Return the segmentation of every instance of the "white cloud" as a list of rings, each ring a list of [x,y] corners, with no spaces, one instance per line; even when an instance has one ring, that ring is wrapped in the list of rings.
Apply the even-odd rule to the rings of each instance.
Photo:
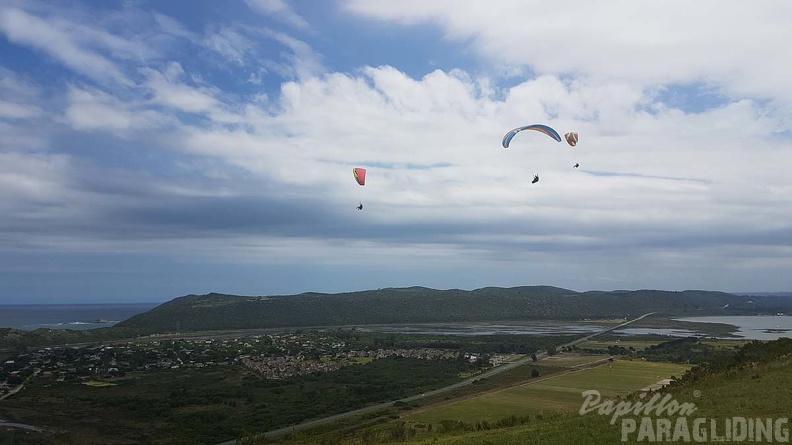
[[[748,95],[792,100],[788,80],[792,75],[792,59],[783,56],[784,42],[792,41],[792,31],[787,22],[792,13],[792,3],[782,0],[772,0],[755,3],[725,3],[715,0],[702,0],[693,3],[677,0],[649,4],[627,0],[596,2],[569,0],[549,3],[539,1],[505,0],[494,2],[440,0],[436,1],[408,0],[397,2],[382,0],[345,0],[346,9],[361,15],[408,25],[431,23],[441,27],[449,40],[470,42],[482,57],[507,65],[530,66],[536,73],[583,75],[603,79],[620,79],[645,85],[694,82],[711,83],[734,96]]]
[[[63,198],[69,188],[63,172],[67,167],[68,159],[64,156],[53,156],[42,154],[6,152],[0,152],[0,191],[2,195],[0,202],[0,210],[5,216],[0,227],[6,229],[19,223],[32,224],[62,217],[68,210]]]
[[[27,80],[10,70],[0,67],[0,136],[0,150],[15,151],[32,151],[46,147],[46,131],[42,131],[41,124],[50,114],[45,110],[49,105],[39,86]]]
[[[324,71],[324,68],[321,61],[321,55],[317,54],[307,43],[283,33],[270,30],[263,30],[262,33],[269,38],[274,40],[289,48],[292,52],[286,56],[287,63],[281,63],[269,61],[263,62],[264,66],[278,72],[285,77],[290,78],[305,79],[316,75]]]
[[[181,22],[169,16],[155,12],[151,14],[156,22],[163,31],[169,35],[189,40],[197,40],[197,36],[186,28]]]
[[[84,48],[74,39],[65,23],[59,20],[49,21],[32,15],[22,10],[3,6],[0,10],[0,31],[12,42],[31,46],[43,52],[77,72],[104,83],[118,83],[130,85],[130,81],[113,62],[96,52]],[[87,39],[97,38],[99,43],[106,47],[120,51],[128,49],[122,40],[106,34],[93,31],[83,37]]]
[[[36,106],[21,104],[0,100],[0,119],[4,118],[13,119],[28,119],[37,117],[43,114],[42,110]]]
[[[789,201],[779,195],[764,197],[766,188],[787,184],[786,172],[776,167],[788,157],[787,152],[769,141],[767,134],[778,123],[750,101],[739,101],[696,115],[661,107],[653,112],[638,111],[649,99],[637,89],[617,83],[567,85],[548,75],[513,87],[502,101],[488,95],[482,82],[438,70],[417,81],[389,67],[365,69],[362,77],[334,74],[284,85],[276,113],[249,106],[245,121],[256,132],[194,129],[187,147],[284,182],[298,184],[326,184],[322,191],[339,203],[355,192],[348,170],[353,166],[370,166],[369,183],[361,193],[381,202],[381,220],[407,221],[413,219],[443,221],[476,220],[482,214],[469,209],[508,208],[507,213],[547,221],[562,219],[584,222],[588,217],[600,224],[644,226],[729,225],[744,212],[766,216],[768,221],[783,222],[774,207],[788,209]],[[537,133],[518,135],[509,151],[499,147],[504,130],[524,123],[524,114],[562,130],[575,129],[581,132],[581,143],[574,150]],[[534,187],[529,182],[535,172],[542,174],[542,182]],[[575,161],[582,164],[580,171],[570,168]],[[522,110],[518,117],[510,110]]]
[[[68,94],[68,105],[64,114],[67,123],[77,130],[84,131],[93,131],[98,130],[112,132],[129,138],[132,131],[145,130],[168,124],[168,118],[154,110],[146,108],[144,103],[125,102],[100,91],[71,87]]]
[[[229,27],[224,27],[212,32],[208,33],[204,38],[203,44],[207,47],[224,57],[224,59],[232,62],[238,65],[244,65],[249,54],[253,51],[255,44],[248,38],[239,32]]]
[[[274,18],[299,29],[308,29],[311,27],[304,18],[297,14],[285,0],[245,0],[245,2],[251,10],[257,13]]]
[[[272,72],[288,79],[304,79],[326,71],[322,64],[322,56],[315,52],[309,44],[288,34],[265,28],[236,24],[215,27],[207,31],[201,44],[223,58],[220,63],[231,62],[235,69],[245,69],[249,82],[260,85],[263,73]],[[273,40],[286,49],[272,46]]]
[[[41,132],[39,127],[23,125],[16,123],[9,124],[0,122],[0,134],[3,134],[0,138],[0,151],[14,152],[33,151],[43,149],[48,146],[48,139],[47,135]]]
[[[192,86],[182,82],[185,73],[181,65],[175,62],[171,62],[161,71],[150,69],[140,70],[148,78],[143,84],[144,88],[153,93],[153,103],[182,112],[206,115],[215,122],[225,124],[239,123],[239,117],[232,112],[226,104],[217,97],[221,93],[217,88],[209,86]]]

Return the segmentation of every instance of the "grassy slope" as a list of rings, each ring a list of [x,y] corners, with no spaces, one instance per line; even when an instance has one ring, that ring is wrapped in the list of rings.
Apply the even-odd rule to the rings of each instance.
[[[609,397],[631,393],[672,375],[681,375],[689,367],[684,365],[638,361],[616,361],[610,366],[602,366],[577,370],[571,373],[544,379],[514,387],[407,416],[405,420],[416,422],[437,423],[445,419],[474,423],[485,420],[493,422],[512,415],[521,416],[578,409],[583,399],[580,394],[587,389],[598,389],[603,396]]]
[[[756,418],[780,418],[789,417],[792,407],[788,391],[792,384],[792,374],[788,371],[792,363],[792,355],[786,354],[769,361],[748,361],[740,368],[708,374],[694,381],[689,381],[666,390],[680,403],[694,403],[698,409],[693,416],[719,419],[722,426],[724,419],[736,416]],[[611,425],[608,418],[594,414],[583,416],[573,412],[534,421],[517,427],[493,430],[424,435],[403,443],[435,445],[456,444],[524,445],[529,444],[558,445],[632,443],[634,442],[621,442],[620,427]],[[698,391],[699,397],[694,396],[694,391]]]

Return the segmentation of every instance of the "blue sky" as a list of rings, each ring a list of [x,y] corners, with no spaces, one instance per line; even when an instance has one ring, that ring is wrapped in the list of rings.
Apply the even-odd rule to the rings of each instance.
[[[629,1],[599,3],[571,0],[556,3],[513,1],[242,0],[226,1],[0,1],[0,299],[0,303],[164,301],[188,293],[222,292],[249,295],[331,292],[414,285],[447,288],[549,284],[576,290],[656,288],[673,290],[792,291],[792,184],[784,167],[792,162],[792,61],[781,55],[792,34],[786,21],[792,6],[783,0],[728,6],[713,0],[642,5]],[[499,144],[506,130],[535,122],[581,134],[575,149],[534,132],[521,132],[506,151]],[[367,185],[361,188],[352,179],[352,167],[368,167]]]

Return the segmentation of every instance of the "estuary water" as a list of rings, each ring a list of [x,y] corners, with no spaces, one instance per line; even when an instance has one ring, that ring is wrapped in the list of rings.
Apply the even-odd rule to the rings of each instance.
[[[779,315],[775,316],[709,316],[680,318],[675,320],[683,321],[705,323],[718,323],[729,324],[737,327],[738,331],[733,335],[750,340],[774,340],[783,337],[788,337],[792,338],[792,316],[784,315]]]

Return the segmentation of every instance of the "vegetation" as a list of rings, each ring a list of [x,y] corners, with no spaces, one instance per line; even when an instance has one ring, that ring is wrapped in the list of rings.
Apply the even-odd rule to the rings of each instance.
[[[728,350],[717,348],[710,344],[704,344],[698,338],[692,337],[664,342],[665,343],[650,346],[641,352],[641,356],[649,360],[679,363],[689,363],[700,364],[709,362],[715,360],[720,360],[720,355],[732,355]]]
[[[792,299],[775,296],[737,296],[721,292],[693,291],[674,292],[653,290],[599,292],[579,292],[547,286],[525,286],[510,288],[491,287],[473,290],[438,290],[420,287],[382,289],[349,293],[329,294],[310,293],[287,296],[249,297],[220,294],[190,295],[178,298],[110,327],[86,330],[44,329],[29,331],[0,327],[0,352],[16,350],[20,348],[133,339],[142,335],[173,333],[178,334],[259,329],[384,324],[483,322],[492,321],[571,320],[607,323],[651,312],[678,315],[712,315],[771,314],[792,310]],[[695,328],[713,335],[727,335],[735,330],[734,326],[684,322],[650,316],[631,327]],[[500,338],[496,343],[505,344]]]
[[[490,335],[472,336],[450,335],[398,334],[366,333],[357,331],[340,329],[332,332],[334,336],[346,342],[349,348],[354,349],[385,348],[434,348],[492,354],[531,354],[552,347],[553,345],[567,343],[578,337],[574,335]]]
[[[56,345],[86,343],[103,341],[134,337],[135,333],[121,329],[101,328],[85,330],[52,329],[42,328],[31,331],[11,328],[0,328],[0,349],[9,352],[17,352],[26,348]]]
[[[127,373],[124,377],[105,380],[103,386],[94,381],[59,381],[54,375],[50,378],[38,378],[17,395],[2,402],[2,412],[8,417],[47,428],[48,432],[30,436],[46,436],[49,443],[112,444],[129,443],[166,444],[195,443],[216,443],[249,433],[275,429],[310,419],[348,411],[376,403],[400,398],[454,383],[460,375],[474,370],[476,366],[463,359],[429,360],[392,357],[321,374],[317,373],[280,380],[264,380],[254,373],[238,367],[219,367],[198,369]],[[1,444],[5,433],[0,433]]]
[[[519,417],[545,415],[555,412],[578,409],[583,401],[581,392],[595,388],[608,397],[628,394],[655,383],[662,378],[667,378],[673,375],[680,375],[689,367],[684,365],[657,363],[638,361],[617,361],[612,364],[576,370],[537,380],[529,380],[525,384],[489,393],[408,416],[405,420],[414,422],[433,423],[436,429],[443,420],[461,421],[475,427],[477,422],[496,422],[512,416]]]
[[[590,341],[572,349],[588,353],[606,353],[613,356],[620,356],[646,359],[652,361],[691,364],[703,364],[713,361],[717,361],[734,354],[734,350],[746,341],[712,340],[706,341],[696,337],[688,337],[659,342],[647,340]]]
[[[702,309],[711,313],[737,313],[741,311],[774,311],[781,300],[761,305],[761,297],[741,297],[721,292],[693,291],[674,292],[651,290],[603,292],[599,291],[579,292],[547,286],[500,288],[491,287],[474,290],[438,290],[419,287],[377,290],[335,294],[310,293],[290,296],[244,297],[220,294],[192,295],[178,298],[120,323],[111,329],[124,329],[144,333],[207,330],[271,328],[281,327],[424,323],[451,323],[455,322],[586,318],[597,319],[621,318],[657,311],[682,315],[701,314]]]
[[[620,424],[610,425],[610,417],[599,415],[595,412],[582,416],[577,413],[582,400],[578,391],[577,399],[566,412],[536,414],[526,410],[495,421],[445,419],[438,424],[404,421],[396,421],[382,427],[359,430],[331,431],[316,435],[300,433],[280,438],[278,443],[325,444],[375,444],[379,443],[421,445],[480,444],[502,445],[535,444],[547,445],[637,443],[634,434],[629,442],[621,442]],[[792,375],[787,371],[792,364],[792,339],[783,338],[772,342],[750,342],[740,349],[715,360],[692,368],[663,391],[681,403],[694,403],[697,409],[694,416],[716,420],[722,426],[726,420],[736,416],[755,418],[789,418],[789,404],[788,389],[792,384]],[[273,442],[252,438],[244,442],[250,445]],[[620,399],[634,402],[639,400],[637,393]],[[649,363],[640,361],[626,362],[638,366]],[[529,409],[533,406],[526,400],[525,404]],[[585,386],[597,385],[592,381]],[[467,413],[474,413],[472,407]]]

